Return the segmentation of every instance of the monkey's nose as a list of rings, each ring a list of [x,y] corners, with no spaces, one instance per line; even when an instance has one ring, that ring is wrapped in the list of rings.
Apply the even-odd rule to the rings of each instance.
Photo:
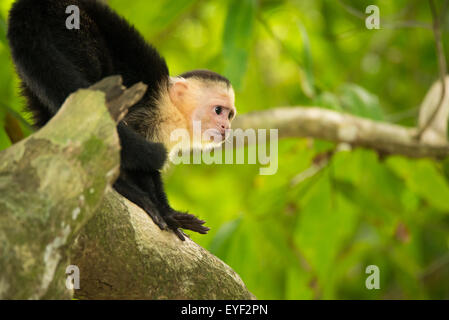
[[[222,125],[220,129],[220,132],[222,136],[225,136],[227,128],[226,126]]]

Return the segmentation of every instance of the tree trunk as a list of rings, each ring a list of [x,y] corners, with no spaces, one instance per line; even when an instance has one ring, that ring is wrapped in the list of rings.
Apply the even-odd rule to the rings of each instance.
[[[40,299],[44,298],[67,299],[72,298],[72,291],[65,288],[65,268],[69,265],[67,251],[75,235],[93,215],[105,192],[117,176],[119,159],[119,142],[114,123],[105,106],[105,94],[98,91],[82,90],[69,98],[59,112],[45,127],[28,138],[14,145],[0,154],[0,299]]]
[[[142,97],[146,89],[146,85],[138,84],[129,89],[122,87],[120,77],[111,77],[95,85],[89,90],[80,90],[69,97],[55,117],[43,128],[25,140],[0,153],[0,299],[72,299],[74,291],[66,287],[68,266],[76,265],[81,273],[80,289],[76,291],[76,297],[89,299],[118,298],[131,298],[146,299],[169,298],[210,299],[219,298],[252,298],[239,277],[224,263],[190,240],[182,242],[170,232],[159,230],[148,216],[139,208],[112,190],[111,186],[119,173],[119,142],[115,124],[126,114],[127,109]]]
[[[80,290],[76,290],[75,297],[82,299],[242,299],[253,299],[252,294],[248,291],[240,278],[229,266],[189,239],[183,242],[172,231],[161,231],[144,211],[112,190],[107,194],[98,210],[77,238],[72,249],[72,263],[80,268]]]

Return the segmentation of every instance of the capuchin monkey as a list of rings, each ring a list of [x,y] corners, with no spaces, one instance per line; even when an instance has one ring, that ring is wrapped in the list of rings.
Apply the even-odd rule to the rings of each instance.
[[[121,156],[120,175],[113,186],[119,193],[146,211],[155,223],[163,230],[173,230],[181,240],[186,240],[181,229],[188,229],[204,234],[209,230],[202,221],[190,214],[177,211],[170,207],[164,190],[160,171],[167,160],[167,153],[173,153],[176,141],[170,141],[170,135],[173,130],[182,128],[188,130],[193,144],[193,122],[200,121],[202,133],[212,133],[200,141],[199,147],[209,147],[222,143],[236,113],[233,89],[228,79],[212,71],[198,70],[188,72],[176,77],[170,77],[166,62],[151,45],[147,44],[135,29],[103,3],[95,0],[19,0],[14,3],[9,15],[8,38],[17,72],[22,82],[22,90],[37,127],[42,127],[54,116],[67,97],[80,88],[87,88],[106,77],[113,75],[122,75],[124,85],[128,87],[138,82],[148,84],[148,89],[141,101],[131,108],[128,114],[117,126],[121,145]],[[80,13],[80,28],[68,30],[66,26],[67,15],[66,8],[72,5],[78,6]]]

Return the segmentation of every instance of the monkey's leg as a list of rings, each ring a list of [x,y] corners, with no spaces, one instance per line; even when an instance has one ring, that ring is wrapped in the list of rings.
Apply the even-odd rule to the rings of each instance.
[[[163,186],[161,175],[159,171],[152,171],[147,175],[140,173],[136,174],[134,177],[141,189],[151,194],[154,201],[169,227],[177,233],[178,228],[188,229],[205,235],[210,229],[204,226],[205,221],[201,220],[194,216],[194,215],[177,211],[170,206]]]
[[[143,209],[151,217],[155,224],[159,226],[161,230],[166,230],[168,226],[162,217],[158,210],[156,206],[147,194],[144,192],[136,185],[124,174],[121,173],[119,177],[113,186],[117,192],[118,192],[123,196]]]

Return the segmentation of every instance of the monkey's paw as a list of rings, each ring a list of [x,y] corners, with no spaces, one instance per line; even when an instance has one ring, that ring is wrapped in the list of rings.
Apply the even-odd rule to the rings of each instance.
[[[162,230],[167,230],[170,228],[163,217],[156,208],[152,206],[149,208],[146,206],[143,208],[146,212],[151,218],[156,225]]]
[[[167,224],[169,228],[173,230],[178,237],[183,241],[185,240],[185,235],[180,228],[185,229],[191,230],[197,232],[201,234],[205,234],[211,229],[203,225],[205,221],[199,219],[193,215],[187,213],[183,213],[174,211],[164,217]]]

